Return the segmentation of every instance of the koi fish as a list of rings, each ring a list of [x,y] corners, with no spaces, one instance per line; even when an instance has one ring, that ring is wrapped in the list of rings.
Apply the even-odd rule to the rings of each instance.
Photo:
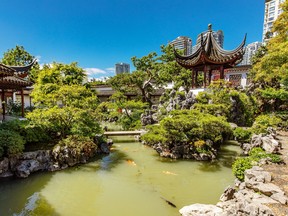
[[[165,174],[170,175],[179,175],[177,174],[172,172],[166,171],[161,171]]]
[[[135,166],[138,165],[132,160],[126,160],[128,164]]]
[[[165,202],[174,208],[176,208],[176,205],[168,200],[162,197],[161,197]]]

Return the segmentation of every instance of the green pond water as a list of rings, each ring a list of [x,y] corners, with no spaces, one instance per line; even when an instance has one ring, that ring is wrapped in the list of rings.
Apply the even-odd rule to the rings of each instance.
[[[98,158],[87,164],[52,173],[37,173],[30,176],[26,179],[0,179],[0,215],[36,215],[45,216],[50,215],[73,216],[148,216],[170,216],[179,215],[179,209],[186,205],[197,203],[215,204],[226,187],[233,184],[234,179],[231,169],[231,163],[240,151],[239,147],[232,143],[223,146],[218,160],[213,162],[200,162],[184,160],[175,160],[160,158],[154,150],[137,142],[120,142],[114,144],[110,155]],[[168,200],[176,206],[175,209],[164,200]]]

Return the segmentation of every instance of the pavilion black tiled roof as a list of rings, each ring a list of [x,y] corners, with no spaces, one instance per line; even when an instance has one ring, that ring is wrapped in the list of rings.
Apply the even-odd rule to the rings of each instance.
[[[208,30],[205,38],[201,33],[201,40],[196,46],[197,48],[195,52],[188,56],[182,56],[178,54],[176,50],[174,50],[176,61],[182,66],[186,68],[190,68],[199,67],[205,65],[223,65],[224,68],[234,67],[236,65],[241,61],[243,56],[245,52],[244,48],[246,39],[246,34],[241,44],[235,49],[231,51],[225,50],[220,47],[213,35],[211,24],[208,26]]]
[[[36,61],[37,60],[33,60],[29,65],[25,66],[8,66],[1,63],[0,64],[0,89],[16,89],[32,85],[32,83],[24,79],[23,78],[27,76],[30,70]]]

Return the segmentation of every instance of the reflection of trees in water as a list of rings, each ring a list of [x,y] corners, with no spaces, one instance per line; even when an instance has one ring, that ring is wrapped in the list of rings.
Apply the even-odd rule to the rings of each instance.
[[[55,216],[59,216],[60,214],[56,212],[56,211],[49,203],[45,197],[40,194],[36,192],[32,196],[27,199],[27,204],[26,202],[25,206],[19,214],[12,214],[16,216],[18,215],[25,216],[27,215],[32,216],[44,215]]]
[[[75,167],[71,172],[72,172],[76,169],[79,169],[80,167],[81,166],[81,171],[88,171],[88,172],[101,170],[110,171],[117,166],[117,165],[126,161],[129,159],[127,154],[124,153],[124,152],[117,149],[115,149],[108,155],[104,155],[95,157],[93,160],[95,162],[89,163]]]
[[[1,215],[12,215],[17,212],[21,215],[31,215],[29,214],[20,214],[21,211],[25,210],[25,208],[30,199],[40,192],[45,186],[49,182],[53,175],[53,173],[47,173],[39,172],[31,174],[28,178],[24,179],[20,179],[12,178],[4,179],[0,181],[0,203]]]
[[[229,142],[229,144],[222,147],[218,155],[218,159],[212,161],[202,162],[199,166],[199,170],[209,172],[213,172],[220,171],[222,167],[229,168],[231,169],[232,165],[232,164],[235,160],[238,155],[239,157],[239,151],[235,150],[232,150],[226,147],[231,146],[237,146],[240,150],[239,144],[238,144],[234,142]]]
[[[219,160],[214,160],[212,161],[207,161],[199,162],[199,165],[198,169],[204,172],[213,172],[220,171],[222,169],[221,164]]]

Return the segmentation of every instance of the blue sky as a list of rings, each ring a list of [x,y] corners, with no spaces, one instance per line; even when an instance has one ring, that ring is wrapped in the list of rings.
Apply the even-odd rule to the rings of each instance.
[[[22,45],[31,54],[39,58],[39,64],[50,63],[54,61],[64,63],[78,62],[79,66],[90,72],[90,77],[102,77],[114,75],[114,65],[118,62],[131,63],[131,56],[141,57],[153,51],[160,53],[160,45],[165,44],[181,35],[191,37],[194,45],[198,34],[206,30],[209,23],[213,24],[213,30],[224,30],[224,49],[234,49],[242,40],[247,32],[247,43],[261,41],[264,15],[264,0],[144,0],[24,0],[1,0],[0,25],[1,32],[0,37],[0,59],[5,51],[18,45]]]

